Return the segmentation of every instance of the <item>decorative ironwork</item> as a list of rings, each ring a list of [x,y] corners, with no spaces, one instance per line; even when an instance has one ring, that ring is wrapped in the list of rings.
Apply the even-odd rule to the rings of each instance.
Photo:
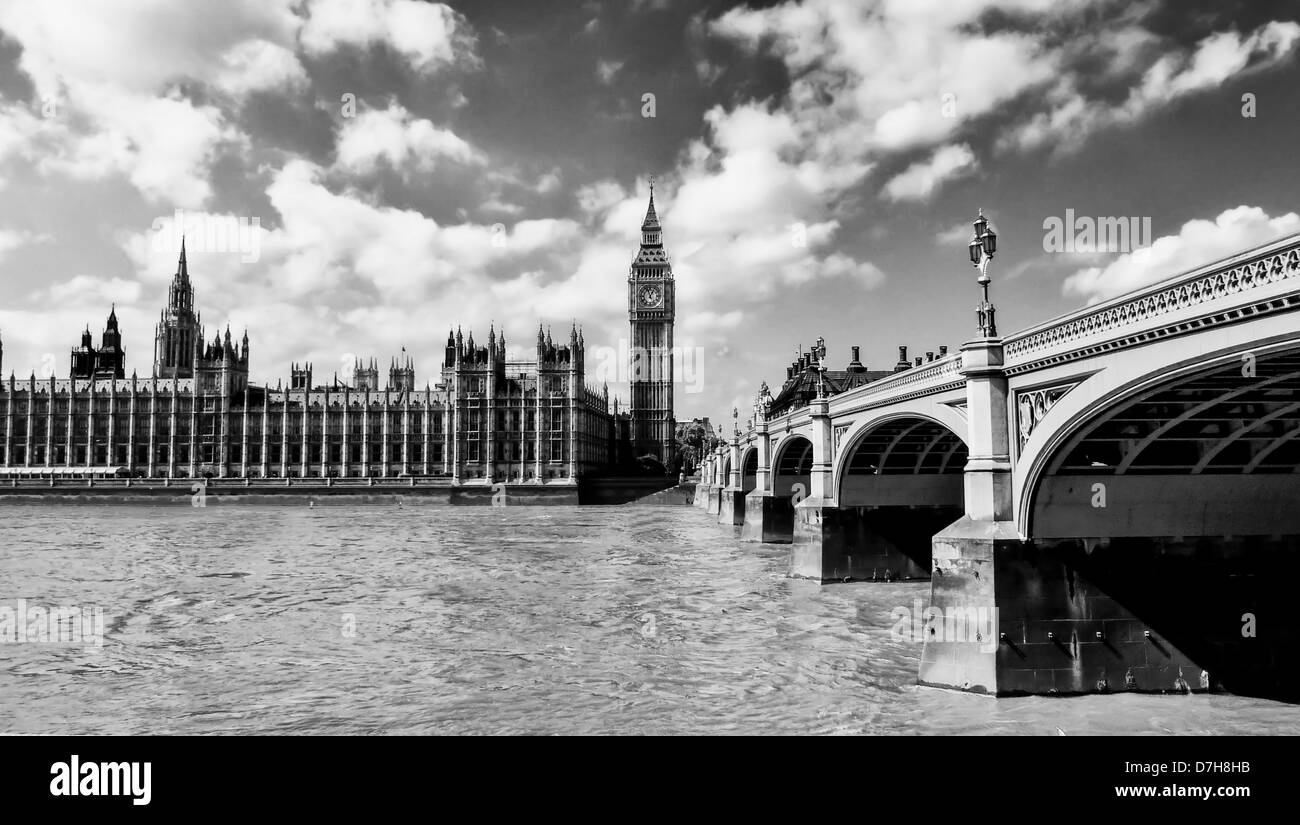
[[[1020,448],[1023,448],[1037,426],[1058,400],[1075,387],[1077,382],[1062,386],[1019,392],[1016,405]]]
[[[1189,280],[1152,291],[1115,305],[1093,310],[1048,328],[1009,339],[1005,345],[1006,358],[1022,358],[1034,352],[1085,338],[1095,334],[1125,327],[1228,296],[1300,276],[1300,243],[1293,241],[1289,247],[1248,260],[1229,268],[1199,276],[1191,275]]]

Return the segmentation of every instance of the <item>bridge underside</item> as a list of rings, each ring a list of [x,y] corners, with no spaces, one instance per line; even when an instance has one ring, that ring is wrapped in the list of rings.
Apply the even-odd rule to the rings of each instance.
[[[846,448],[848,458],[840,470],[836,500],[831,504],[807,500],[794,509],[791,575],[823,581],[885,581],[926,579],[930,576],[931,538],[963,513],[963,470],[967,460],[966,444],[946,427],[924,418],[899,418],[872,427]]]
[[[999,694],[1218,690],[1300,700],[1300,626],[1288,609],[1300,568],[1300,353],[1261,355],[1251,376],[1236,363],[1142,391],[1092,417],[1065,439],[1044,466],[1033,495],[1027,542],[1005,526],[961,520],[934,538],[933,621],[927,627],[920,682]]]

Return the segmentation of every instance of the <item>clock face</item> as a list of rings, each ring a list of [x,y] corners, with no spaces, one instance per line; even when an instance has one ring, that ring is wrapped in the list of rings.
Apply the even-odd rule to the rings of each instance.
[[[662,302],[663,296],[661,288],[657,286],[644,286],[639,293],[639,298],[642,305],[648,307],[658,307]]]

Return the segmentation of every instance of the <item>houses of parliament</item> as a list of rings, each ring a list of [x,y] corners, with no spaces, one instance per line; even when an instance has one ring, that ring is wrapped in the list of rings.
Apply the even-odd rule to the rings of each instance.
[[[408,355],[392,359],[383,385],[377,361],[357,362],[351,382],[316,382],[311,363],[291,364],[287,386],[265,387],[249,383],[251,347],[247,332],[236,344],[228,328],[208,341],[196,305],[184,245],[155,331],[152,375],[127,377],[123,334],[113,307],[97,348],[88,327],[71,353],[69,378],[6,378],[0,385],[0,476],[31,477],[124,475],[151,478],[225,478],[444,477],[455,483],[573,484],[582,476],[612,473],[638,457],[649,455],[671,470],[675,457],[671,344],[675,305],[672,270],[664,250],[652,188],[638,252],[628,274],[628,306],[632,341],[666,347],[632,350],[629,410],[612,409],[608,388],[594,389],[585,382],[584,336],[575,324],[560,341],[539,326],[532,360],[508,360],[505,333],[490,329],[485,343],[459,331],[448,333],[436,384],[418,388],[416,365]]]

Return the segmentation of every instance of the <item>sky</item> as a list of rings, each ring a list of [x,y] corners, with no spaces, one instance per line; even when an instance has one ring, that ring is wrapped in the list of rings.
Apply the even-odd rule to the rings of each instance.
[[[154,335],[183,232],[206,335],[249,332],[254,383],[287,382],[291,362],[312,361],[318,381],[347,375],[354,358],[414,356],[419,383],[436,382],[448,329],[458,326],[485,342],[490,324],[505,330],[510,358],[530,358],[539,322],[564,341],[575,320],[585,331],[588,381],[626,399],[627,281],[651,182],[677,284],[678,420],[749,410],[761,380],[778,387],[797,348],[824,336],[834,369],[858,346],[869,369],[891,368],[902,345],[915,355],[975,338],[978,289],[965,247],[980,208],[1000,237],[990,288],[1003,335],[1253,246],[1297,232],[1300,4],[1263,2],[992,0],[788,0],[779,4],[642,0],[620,3],[378,0],[231,0],[216,8],[166,0],[0,0],[0,321],[4,373],[67,376],[69,350],[87,325],[97,337],[115,304],[131,373],[151,374]],[[1111,249],[1086,249],[1085,224],[1114,218],[1148,228]],[[1067,250],[1048,237],[1069,216],[1079,221]]]

